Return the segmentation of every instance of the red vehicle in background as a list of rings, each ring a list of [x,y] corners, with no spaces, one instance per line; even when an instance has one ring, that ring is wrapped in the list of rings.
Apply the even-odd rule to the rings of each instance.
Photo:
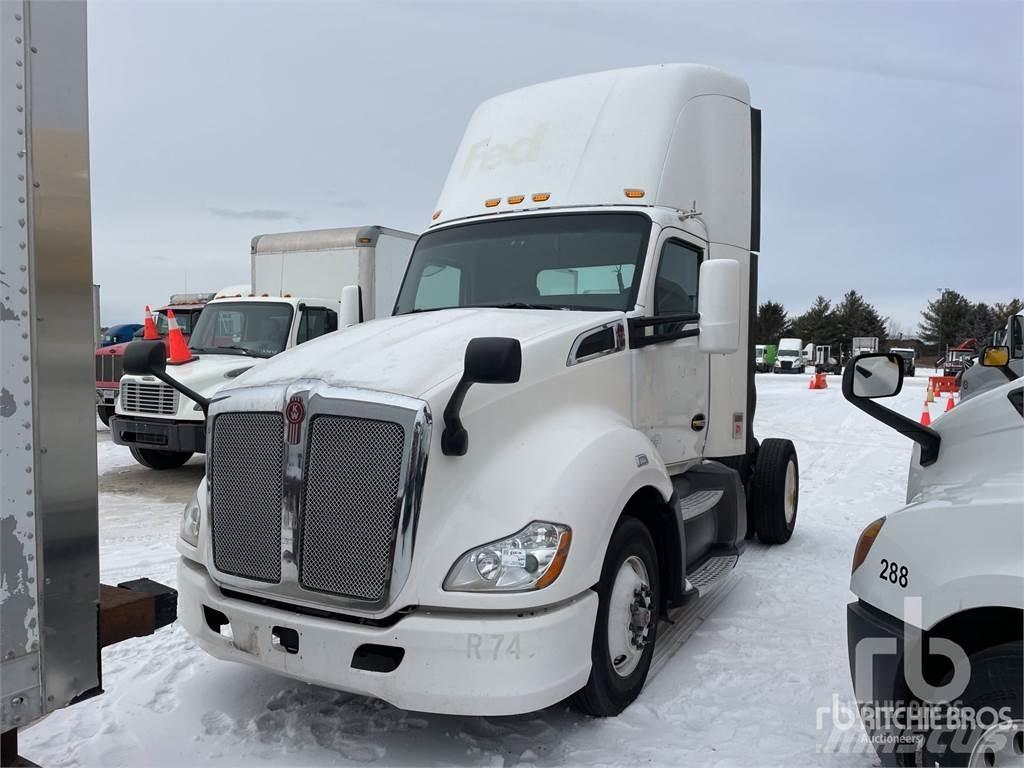
[[[122,372],[122,357],[126,342],[96,349],[95,355],[96,398],[97,414],[104,425],[109,425],[109,419],[114,413],[115,400],[118,394]],[[162,339],[167,334],[167,309],[173,310],[178,324],[186,340],[206,303],[216,295],[212,293],[173,294],[168,303],[154,312],[157,329]],[[141,338],[143,333],[141,328],[136,334],[136,338]]]

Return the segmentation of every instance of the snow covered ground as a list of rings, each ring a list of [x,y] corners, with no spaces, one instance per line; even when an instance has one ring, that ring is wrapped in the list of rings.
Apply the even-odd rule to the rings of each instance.
[[[497,718],[439,716],[401,711],[385,703],[309,685],[205,656],[177,626],[103,650],[103,696],[51,715],[21,734],[21,753],[42,765],[239,765],[261,761],[307,765],[339,764],[508,766],[515,765],[878,765],[873,755],[822,752],[831,716],[818,728],[818,709],[850,696],[845,621],[851,551],[863,525],[902,504],[911,443],[843,401],[838,377],[830,376],[827,390],[808,391],[808,376],[758,375],[757,435],[792,438],[802,466],[797,532],[787,546],[768,548],[754,542],[740,562],[741,580],[711,617],[648,685],[638,701],[616,719],[587,719],[560,705],[530,716]],[[135,465],[127,450],[112,444],[106,431],[99,427],[101,574],[107,584],[143,576],[174,585],[179,513],[204,472],[200,458],[178,470],[157,473]],[[925,393],[926,371],[889,404],[917,419]],[[931,406],[933,419],[941,414],[944,400]]]

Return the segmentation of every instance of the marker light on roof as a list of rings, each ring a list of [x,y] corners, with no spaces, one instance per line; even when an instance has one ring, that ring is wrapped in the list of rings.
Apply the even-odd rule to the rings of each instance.
[[[525,195],[512,195],[507,198],[507,202],[512,205],[516,205],[522,203],[525,199]]]
[[[432,214],[432,220],[437,220],[441,215],[442,211],[439,209]]]
[[[535,193],[531,196],[532,202],[547,202],[550,198],[551,194],[546,192],[544,193]]]
[[[492,208],[497,206],[501,203],[501,198],[493,198],[487,199],[484,203],[485,207]]]
[[[627,188],[623,190],[626,197],[632,199],[636,199],[643,198],[646,192],[642,189],[634,188]]]

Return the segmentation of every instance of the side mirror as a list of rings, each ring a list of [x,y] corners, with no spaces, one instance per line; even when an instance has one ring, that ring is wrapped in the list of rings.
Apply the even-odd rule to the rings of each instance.
[[[167,351],[165,343],[161,341],[150,340],[150,341],[132,341],[125,347],[123,355],[123,369],[125,373],[133,375],[151,375],[155,376],[165,371]]]
[[[934,463],[939,453],[940,437],[934,430],[877,403],[874,399],[894,396],[901,391],[904,377],[902,357],[891,353],[870,353],[854,357],[847,364],[843,372],[842,394],[851,404],[921,445],[920,462],[923,467]]]
[[[342,328],[358,324],[362,321],[361,290],[359,286],[355,285],[347,285],[342,288],[340,303],[340,309],[338,321],[339,327]]]
[[[1007,346],[987,346],[982,351],[978,359],[978,364],[984,367],[991,367],[999,369],[1006,377],[1010,381],[1018,379],[1019,375],[1009,367],[1010,355],[1010,348]]]
[[[855,397],[875,399],[895,396],[901,391],[904,379],[903,360],[899,355],[888,353],[878,353],[858,357],[852,365],[848,367],[848,374],[852,380],[852,392]]]
[[[473,338],[468,344],[465,353],[463,374],[444,410],[445,429],[442,434],[442,452],[446,455],[464,456],[468,449],[468,433],[460,420],[460,411],[467,392],[473,383],[498,384],[516,383],[520,379],[522,363],[521,345],[518,339],[499,337]]]
[[[724,354],[736,352],[739,347],[740,321],[740,266],[735,259],[711,259],[703,262],[700,267],[698,304],[699,350],[704,353]]]
[[[198,404],[206,415],[210,401],[190,388],[179,382],[166,373],[166,359],[167,351],[165,343],[161,340],[131,341],[125,348],[123,356],[123,369],[126,374],[133,375],[151,375],[165,383]]]
[[[989,346],[984,348],[980,357],[980,364],[985,367],[993,367],[1002,368],[1008,365],[1010,357],[1009,352],[1009,347],[1005,346]]]

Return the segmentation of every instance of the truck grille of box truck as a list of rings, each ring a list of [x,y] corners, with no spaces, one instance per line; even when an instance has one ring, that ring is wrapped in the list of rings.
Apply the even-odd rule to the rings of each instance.
[[[177,412],[178,398],[178,392],[172,388],[163,384],[149,384],[130,381],[121,382],[120,393],[120,403],[123,411],[137,413],[163,415],[173,415]]]
[[[404,428],[396,422],[319,414],[310,421],[307,457],[305,502],[301,513],[300,582],[303,588],[365,600],[380,600],[388,588],[399,516],[399,498],[405,436]]]
[[[210,476],[211,524],[215,565],[220,572],[255,580],[275,583],[280,580],[284,457],[284,417],[278,413],[228,413],[216,417],[213,431]]]

